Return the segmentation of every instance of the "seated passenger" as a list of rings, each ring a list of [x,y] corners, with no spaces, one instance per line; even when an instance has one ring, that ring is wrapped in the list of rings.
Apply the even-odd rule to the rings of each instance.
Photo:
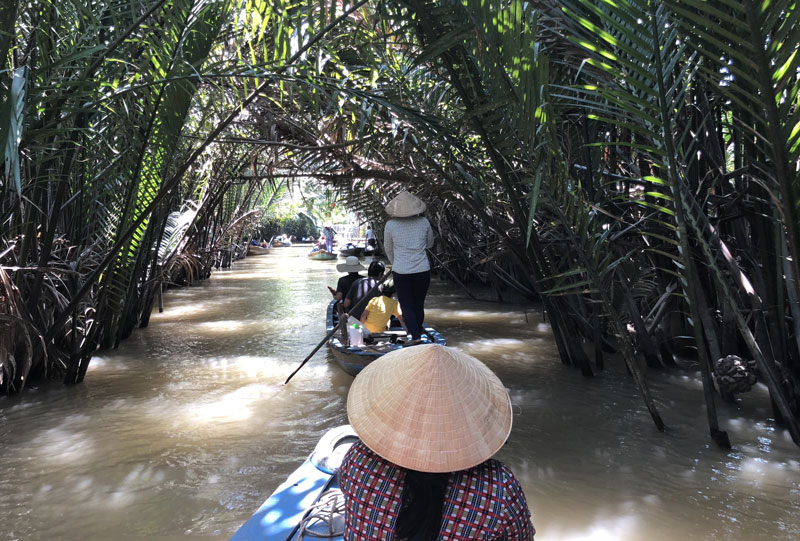
[[[370,300],[359,319],[368,332],[366,336],[372,333],[376,333],[385,332],[392,316],[397,317],[403,329],[407,331],[400,310],[398,301],[394,298],[396,294],[396,290],[393,283],[384,283],[381,295]]]
[[[350,317],[360,320],[361,315],[366,305],[369,300],[380,295],[380,288],[372,291],[384,275],[385,267],[383,263],[379,261],[374,261],[369,265],[368,272],[368,276],[355,281],[351,286],[350,290],[345,298],[343,305],[344,309],[348,313]],[[353,310],[363,297],[369,297],[358,309]]]
[[[360,440],[347,451],[338,474],[345,502],[345,540],[454,540],[501,539],[515,541],[532,541],[535,532],[523,490],[509,468],[491,457],[503,446],[511,431],[512,419],[511,403],[502,382],[480,361],[455,349],[432,344],[394,350],[367,365],[352,382],[347,401],[348,419]]]
[[[337,270],[340,272],[347,272],[348,274],[339,278],[334,295],[335,299],[338,301],[346,297],[353,283],[363,277],[357,273],[366,269],[359,263],[358,257],[354,256],[348,256],[346,259],[344,264],[337,264]]]

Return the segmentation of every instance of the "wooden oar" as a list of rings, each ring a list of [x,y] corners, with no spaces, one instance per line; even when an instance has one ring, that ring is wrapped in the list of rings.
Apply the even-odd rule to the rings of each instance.
[[[287,384],[292,378],[313,356],[341,327],[346,318],[340,317],[338,324],[333,328],[311,352],[289,376],[283,384]],[[359,308],[363,305],[370,299],[370,295],[376,290],[390,277],[393,271],[389,270],[385,274],[374,287],[369,290],[367,294],[358,301],[354,306],[350,308],[351,311]]]

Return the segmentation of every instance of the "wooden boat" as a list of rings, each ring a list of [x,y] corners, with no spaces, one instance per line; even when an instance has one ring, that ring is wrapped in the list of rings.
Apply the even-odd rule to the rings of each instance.
[[[358,439],[350,425],[344,425],[330,430],[323,436],[311,455],[272,494],[243,526],[232,536],[232,541],[279,540],[283,541],[322,538],[341,541],[344,524],[344,520],[341,494],[338,490],[337,471],[348,449]]]
[[[272,244],[273,247],[291,247],[292,245],[291,241],[285,240],[275,240]]]
[[[308,253],[308,258],[314,260],[332,260],[337,259],[337,255],[331,252],[324,250],[316,250]]]
[[[357,246],[351,243],[348,243],[343,247],[339,249],[339,254],[343,256],[355,256],[359,257],[364,255],[365,248],[363,247]]]
[[[403,347],[402,338],[406,333],[399,325],[391,328],[385,333],[373,333],[372,337],[376,340],[373,344],[361,346],[346,346],[342,340],[342,333],[347,330],[340,330],[329,339],[328,345],[338,365],[347,373],[354,376],[368,364],[386,353]],[[431,327],[426,325],[424,329],[425,333],[422,337],[423,343],[435,343],[441,345],[446,345],[446,341],[443,335]],[[327,332],[330,333],[338,323],[338,313],[336,307],[337,301],[333,300],[329,304],[326,315]]]
[[[382,253],[378,246],[368,246],[364,248],[363,256],[378,256],[382,255]]]
[[[266,247],[258,246],[250,244],[247,248],[247,255],[250,256],[262,255],[266,254],[270,252],[270,248]]]

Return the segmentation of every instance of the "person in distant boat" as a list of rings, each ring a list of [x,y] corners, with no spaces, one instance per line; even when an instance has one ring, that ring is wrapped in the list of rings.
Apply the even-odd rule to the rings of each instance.
[[[343,307],[350,317],[360,320],[361,315],[367,302],[371,299],[380,295],[380,288],[373,290],[385,273],[385,265],[380,261],[374,261],[368,266],[367,277],[358,280],[353,283],[343,303]],[[363,297],[369,297],[359,309],[354,309],[359,302]]]
[[[504,445],[511,431],[512,419],[511,402],[503,384],[489,368],[477,359],[448,347],[431,344],[392,351],[367,365],[353,381],[347,398],[347,411],[350,424],[360,439],[347,452],[338,473],[339,483],[344,497],[345,521],[344,539],[348,541],[370,539],[445,540],[499,539],[517,541],[533,541],[535,531],[522,487],[508,467],[491,457]]]
[[[367,304],[360,317],[361,322],[368,332],[364,335],[368,338],[370,334],[385,332],[392,316],[397,317],[403,329],[407,331],[398,302],[395,298],[396,290],[394,284],[390,281],[386,281],[382,287],[382,294],[370,300]]]
[[[359,263],[358,257],[354,256],[348,256],[346,259],[344,264],[337,264],[337,270],[340,272],[347,272],[347,274],[339,278],[334,295],[335,299],[339,301],[346,297],[353,283],[362,278],[359,272],[366,269]]]
[[[333,253],[333,248],[334,238],[336,233],[331,222],[327,221],[324,225],[323,232],[325,239],[326,251]]]
[[[377,243],[376,239],[375,234],[370,225],[368,225],[365,234],[366,242],[366,246],[376,247]]]
[[[386,205],[386,211],[393,218],[386,223],[384,230],[384,242],[383,247],[391,264],[399,302],[404,316],[412,344],[420,343],[423,330],[424,314],[424,303],[430,284],[430,265],[426,251],[434,245],[433,231],[429,222],[422,214],[427,207],[423,201],[406,191],[402,191]]]

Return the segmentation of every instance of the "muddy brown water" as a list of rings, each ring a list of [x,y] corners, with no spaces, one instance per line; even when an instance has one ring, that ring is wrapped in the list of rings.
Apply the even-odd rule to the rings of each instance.
[[[324,335],[323,313],[338,274],[334,262],[308,261],[303,247],[275,249],[272,254],[245,259],[198,286],[166,293],[164,313],[154,314],[149,328],[137,331],[116,350],[100,352],[93,360],[84,383],[78,386],[44,385],[11,399],[0,399],[0,539],[228,539],[284,478],[304,459],[325,430],[346,422],[345,400],[352,378],[343,373],[324,349],[285,387],[284,379]],[[549,328],[536,305],[505,305],[469,300],[456,288],[435,280],[426,307],[427,321],[445,334],[449,344],[481,359],[494,370],[510,390],[515,412],[512,436],[497,457],[511,467],[524,487],[540,540],[799,539],[800,535],[800,450],[773,421],[763,387],[745,395],[741,404],[719,406],[721,420],[735,447],[722,452],[708,439],[699,373],[691,369],[649,375],[649,382],[668,432],[658,433],[624,369],[613,365],[591,380],[560,364]]]

